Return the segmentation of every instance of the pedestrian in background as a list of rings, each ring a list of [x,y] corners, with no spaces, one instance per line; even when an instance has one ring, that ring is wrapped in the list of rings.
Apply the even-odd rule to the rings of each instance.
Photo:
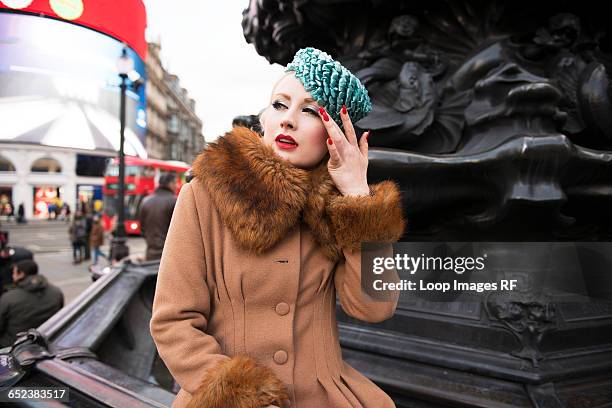
[[[65,210],[65,219],[67,223],[70,222],[71,216],[71,211],[70,206],[66,203],[64,204]]]
[[[24,204],[22,203],[20,203],[18,207],[18,214],[17,223],[23,224],[21,223],[26,223],[25,215],[25,211]]]
[[[69,228],[69,233],[73,249],[73,263],[77,264],[82,262],[85,254],[85,247],[87,243],[87,239],[86,222],[83,217],[81,212],[76,212],[72,223]]]
[[[54,219],[56,220],[60,220],[61,210],[61,209],[63,206],[63,202],[58,196],[54,201]]]
[[[48,203],[47,204],[47,220],[51,220],[54,219],[55,215],[55,211],[56,205],[54,202],[50,202]]]
[[[93,220],[93,215],[91,210],[86,206],[83,212],[83,217],[85,221],[86,229],[86,234],[84,244],[84,260],[87,260],[91,259],[90,244],[89,245],[91,233],[94,221]]]
[[[92,266],[97,265],[98,259],[100,256],[108,260],[108,256],[102,252],[101,247],[104,243],[104,230],[101,219],[99,215],[94,215],[93,219],[91,232],[89,238],[89,244],[90,248],[93,253],[93,262]]]
[[[141,230],[147,243],[146,260],[153,260],[160,259],[176,201],[176,196],[177,184],[176,175],[172,173],[166,173],[161,176],[159,180],[159,186],[152,195],[145,198],[141,207],[139,217],[141,226]]]
[[[31,328],[38,327],[63,307],[64,303],[64,297],[62,291],[57,287],[49,283],[45,277],[38,274],[38,265],[32,260],[20,260],[12,266],[12,277],[16,287],[4,294],[0,299],[0,348],[12,345],[16,339],[16,335]]]
[[[14,283],[12,279],[12,268],[13,264],[21,260],[28,259],[33,260],[33,253],[28,249],[21,247],[13,247],[9,246],[8,232],[0,231],[0,296],[6,291],[14,287]]]

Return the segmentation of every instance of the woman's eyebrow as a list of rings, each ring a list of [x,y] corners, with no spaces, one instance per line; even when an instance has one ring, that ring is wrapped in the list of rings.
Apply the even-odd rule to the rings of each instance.
[[[291,100],[291,98],[288,94],[282,93],[277,93],[276,96],[281,96],[285,98],[286,99]],[[312,98],[306,98],[302,101],[308,103],[316,102],[316,100]]]

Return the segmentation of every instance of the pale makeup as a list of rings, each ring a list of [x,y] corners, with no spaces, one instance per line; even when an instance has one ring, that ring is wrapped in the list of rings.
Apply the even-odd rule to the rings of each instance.
[[[271,146],[276,154],[299,168],[307,169],[317,166],[328,153],[326,142],[328,136],[324,125],[318,112],[319,106],[309,93],[305,90],[300,80],[295,77],[293,73],[288,73],[279,80],[273,89],[269,105],[262,113],[260,119],[264,133],[263,140],[264,144]],[[284,150],[275,139],[280,134],[289,135],[296,141],[297,147]]]

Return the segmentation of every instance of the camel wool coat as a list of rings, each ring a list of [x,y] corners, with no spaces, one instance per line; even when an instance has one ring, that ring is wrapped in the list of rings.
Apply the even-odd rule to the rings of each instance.
[[[172,407],[249,408],[273,406],[299,408],[392,408],[395,404],[381,389],[342,360],[335,313],[336,297],[347,315],[368,322],[379,322],[394,316],[398,295],[386,301],[365,300],[361,290],[360,242],[396,242],[404,232],[404,222],[399,191],[395,182],[387,181],[371,185],[369,196],[342,196],[335,187],[327,169],[327,159],[312,170],[299,169],[275,154],[272,147],[264,145],[258,134],[246,128],[237,127],[209,145],[194,162],[194,179],[182,188],[174,211],[160,264],[150,329],[159,353],[181,388]]]

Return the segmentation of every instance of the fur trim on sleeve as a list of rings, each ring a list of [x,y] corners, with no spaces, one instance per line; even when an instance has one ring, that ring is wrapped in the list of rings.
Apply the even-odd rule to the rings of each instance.
[[[336,242],[341,248],[353,251],[360,250],[361,242],[383,242],[390,243],[397,242],[403,234],[405,226],[399,189],[394,181],[384,181],[370,186],[370,196],[339,196],[332,199],[328,206],[327,211],[333,225]]]
[[[251,357],[240,355],[219,363],[208,371],[200,386],[193,395],[191,400],[187,407],[192,408],[261,408],[273,405],[284,408],[289,406],[289,398],[284,385],[275,375],[272,370],[259,363]]]

